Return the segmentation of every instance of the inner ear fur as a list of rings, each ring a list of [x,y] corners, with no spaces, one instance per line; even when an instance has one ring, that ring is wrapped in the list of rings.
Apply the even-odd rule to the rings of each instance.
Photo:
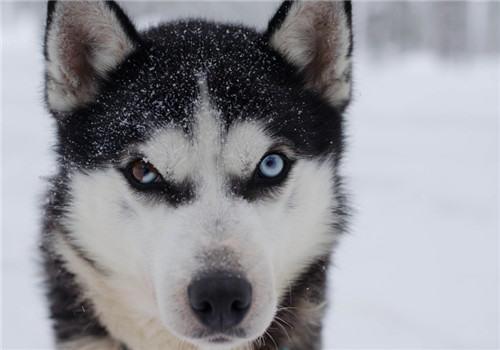
[[[106,78],[108,73],[114,69],[130,54],[134,51],[139,44],[139,36],[135,28],[123,11],[114,1],[49,1],[48,6],[44,48],[46,75],[45,89],[47,104],[50,110],[56,112],[69,112],[76,108],[92,102],[98,92],[100,81]]]
[[[342,110],[346,107],[350,100],[351,94],[351,69],[352,35],[351,2],[323,1],[310,0],[308,1],[285,1],[271,20],[265,35],[270,45],[290,63],[295,66],[304,79],[304,83],[307,88],[321,95],[334,106]]]

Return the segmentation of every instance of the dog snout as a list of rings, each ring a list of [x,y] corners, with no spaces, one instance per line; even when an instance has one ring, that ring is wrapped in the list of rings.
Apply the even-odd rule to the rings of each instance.
[[[252,289],[251,285],[246,279],[230,273],[220,271],[206,274],[195,280],[188,286],[188,296],[191,308],[199,321],[205,326],[211,330],[219,332],[223,332],[239,324],[247,313],[250,307],[252,299]]]

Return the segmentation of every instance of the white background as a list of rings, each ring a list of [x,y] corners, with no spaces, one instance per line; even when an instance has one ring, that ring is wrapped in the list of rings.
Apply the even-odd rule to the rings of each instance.
[[[374,55],[366,49],[363,37],[358,37],[355,55],[354,74],[355,85],[354,100],[346,115],[348,143],[344,169],[354,211],[350,232],[343,239],[335,254],[335,265],[331,270],[331,306],[325,325],[325,349],[360,348],[498,348],[499,304],[498,174],[499,58],[493,55],[475,55],[465,58],[441,58],[428,51]],[[43,15],[18,12],[12,3],[2,3],[2,11],[2,227],[2,349],[50,349],[52,342],[42,290],[42,277],[37,249],[41,205],[43,201],[44,177],[54,172],[54,162],[50,147],[54,142],[54,125],[42,106],[42,57]],[[184,15],[199,15],[257,25],[262,28],[278,5],[267,3],[249,4],[221,3],[197,4],[165,4],[165,11],[134,19],[143,29],[147,24]]]

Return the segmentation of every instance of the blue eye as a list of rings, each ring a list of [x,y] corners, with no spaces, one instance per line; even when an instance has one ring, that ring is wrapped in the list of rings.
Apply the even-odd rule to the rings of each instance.
[[[260,162],[259,167],[259,171],[262,176],[269,179],[278,177],[285,169],[285,161],[282,155],[276,154],[269,154]]]

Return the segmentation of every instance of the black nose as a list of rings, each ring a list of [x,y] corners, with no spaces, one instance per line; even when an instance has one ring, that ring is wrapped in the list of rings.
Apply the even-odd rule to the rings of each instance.
[[[202,324],[215,331],[222,332],[240,323],[250,307],[252,294],[252,289],[250,283],[245,279],[237,277],[228,273],[220,272],[206,274],[200,278],[193,281],[188,287],[188,295],[191,307],[195,314]]]

